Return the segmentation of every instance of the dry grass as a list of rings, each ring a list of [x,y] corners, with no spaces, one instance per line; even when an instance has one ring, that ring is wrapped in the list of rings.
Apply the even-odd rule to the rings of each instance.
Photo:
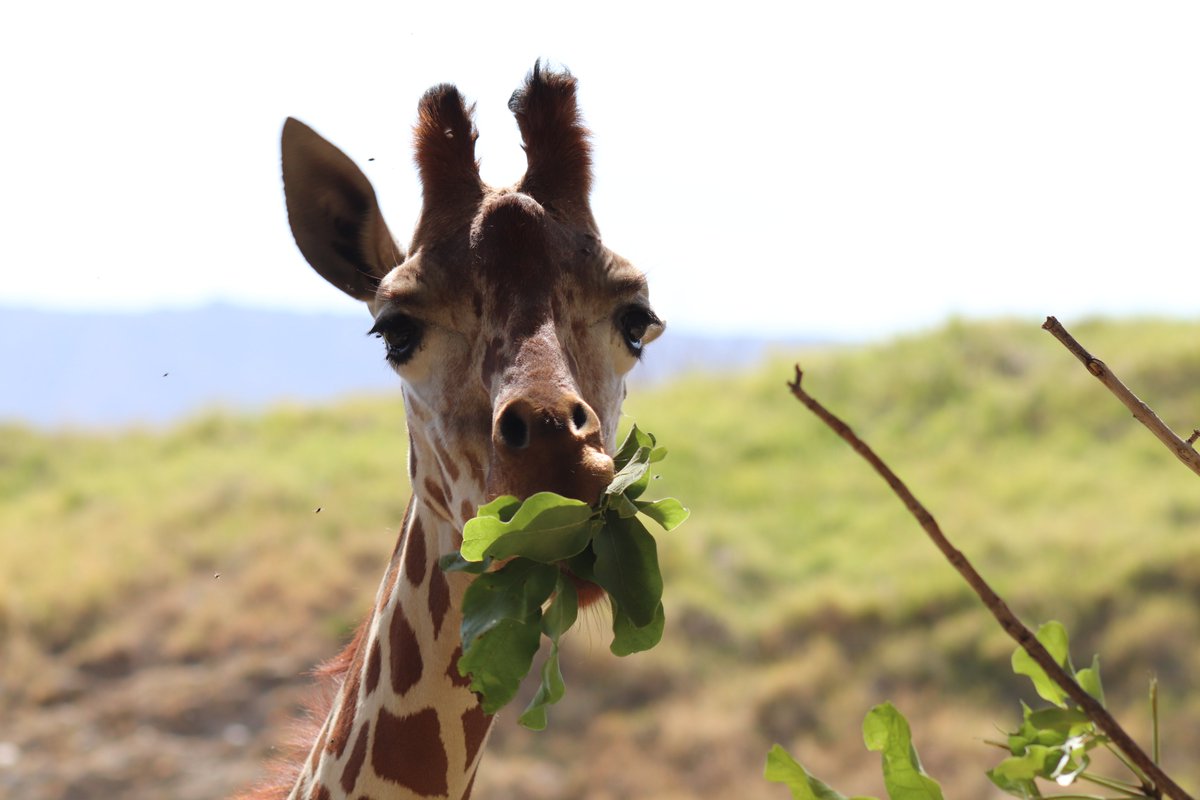
[[[661,539],[669,627],[661,648],[614,666],[601,637],[574,636],[567,649],[567,695],[542,735],[501,722],[479,782],[479,797],[781,797],[758,778],[767,747],[778,740],[845,792],[876,792],[874,757],[861,749],[858,725],[870,705],[891,698],[909,717],[926,764],[957,797],[988,797],[983,771],[995,758],[981,740],[1017,718],[1017,697],[1034,698],[1007,670],[1010,646],[874,475],[794,402],[784,386],[793,358],[803,358],[808,389],[848,420],[901,473],[949,534],[1029,623],[1059,617],[1072,632],[1078,662],[1101,652],[1108,695],[1132,730],[1143,732],[1146,677],[1158,673],[1163,685],[1168,761],[1184,784],[1200,784],[1200,697],[1194,667],[1200,660],[1200,497],[1194,480],[1035,324],[963,324],[877,346],[796,354],[743,376],[695,376],[630,400],[626,412],[672,449],[657,491],[687,500],[693,521]],[[281,408],[261,416],[208,415],[166,431],[40,434],[12,426],[0,432],[0,737],[21,749],[15,767],[0,767],[0,794],[25,797],[214,797],[253,777],[303,691],[302,670],[333,651],[370,603],[408,498],[399,399],[379,397],[320,409]],[[1148,322],[1070,326],[1177,430],[1200,423],[1200,325]]]

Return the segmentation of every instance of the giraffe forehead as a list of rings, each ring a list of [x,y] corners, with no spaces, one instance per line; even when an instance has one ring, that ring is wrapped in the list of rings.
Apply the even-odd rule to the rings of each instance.
[[[528,194],[509,189],[490,192],[481,200],[472,219],[451,234],[433,242],[414,242],[413,256],[381,281],[379,300],[467,335],[476,342],[487,363],[519,349],[519,343],[552,322],[571,332],[578,347],[589,327],[612,314],[619,305],[646,299],[645,276],[632,265],[603,246],[593,229],[565,222]],[[495,340],[506,343],[502,353]]]

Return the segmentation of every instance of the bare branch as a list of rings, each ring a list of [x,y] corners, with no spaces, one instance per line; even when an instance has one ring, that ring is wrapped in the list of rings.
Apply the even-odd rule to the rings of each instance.
[[[1133,416],[1143,424],[1192,471],[1200,476],[1200,454],[1192,446],[1200,435],[1200,431],[1193,431],[1192,437],[1185,441],[1160,419],[1154,411],[1123,384],[1105,363],[1091,355],[1061,324],[1055,317],[1049,315],[1042,327],[1062,343],[1078,360],[1132,412]]]
[[[1164,794],[1174,800],[1193,800],[1190,796],[1157,766],[1099,702],[1090,695],[1067,673],[975,569],[964,555],[950,543],[933,517],[899,478],[849,426],[822,405],[801,387],[802,369],[796,364],[794,380],[787,385],[794,396],[844,440],[877,471],[916,519],[932,541],[972,588],[1002,627],[1046,672],[1109,738],[1112,743],[1129,757],[1155,785],[1147,788],[1150,797],[1160,797]]]

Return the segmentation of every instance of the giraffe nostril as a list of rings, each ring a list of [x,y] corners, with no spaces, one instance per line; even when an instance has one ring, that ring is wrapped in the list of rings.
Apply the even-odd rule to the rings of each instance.
[[[498,430],[502,443],[513,449],[521,449],[527,447],[529,443],[529,426],[516,410],[510,406],[502,413],[498,422]]]
[[[587,412],[582,403],[576,403],[572,410],[571,420],[576,433],[580,432],[587,426],[589,419]]]

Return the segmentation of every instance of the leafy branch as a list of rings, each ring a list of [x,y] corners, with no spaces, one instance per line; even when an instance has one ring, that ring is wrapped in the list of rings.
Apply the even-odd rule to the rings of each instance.
[[[1193,800],[1137,744],[1095,697],[1091,696],[1027,626],[1023,624],[962,553],[951,544],[932,515],[917,499],[891,468],[845,423],[804,390],[801,384],[803,372],[797,364],[794,379],[787,384],[793,395],[846,442],[876,470],[915,518],[933,542],[979,597],[1001,626],[1028,655],[1034,664],[1074,702],[1136,769],[1135,773],[1144,780],[1143,796],[1161,798],[1164,794],[1174,800]]]
[[[651,502],[640,499],[651,479],[650,466],[666,457],[666,449],[658,446],[654,437],[634,427],[614,457],[615,476],[595,506],[546,491],[522,500],[505,495],[483,506],[465,526],[460,552],[447,554],[438,561],[442,569],[477,574],[464,596],[461,635],[464,651],[456,667],[480,696],[485,713],[493,714],[513,699],[530,668],[544,634],[552,645],[543,665],[539,690],[518,721],[526,727],[540,731],[547,726],[547,708],[561,699],[566,689],[559,665],[559,640],[576,621],[579,609],[577,582],[596,584],[608,594],[613,617],[612,653],[621,657],[650,649],[660,641],[665,621],[662,600],[663,585],[654,539],[638,517],[644,515],[669,531],[688,519],[688,510],[672,498]]]

